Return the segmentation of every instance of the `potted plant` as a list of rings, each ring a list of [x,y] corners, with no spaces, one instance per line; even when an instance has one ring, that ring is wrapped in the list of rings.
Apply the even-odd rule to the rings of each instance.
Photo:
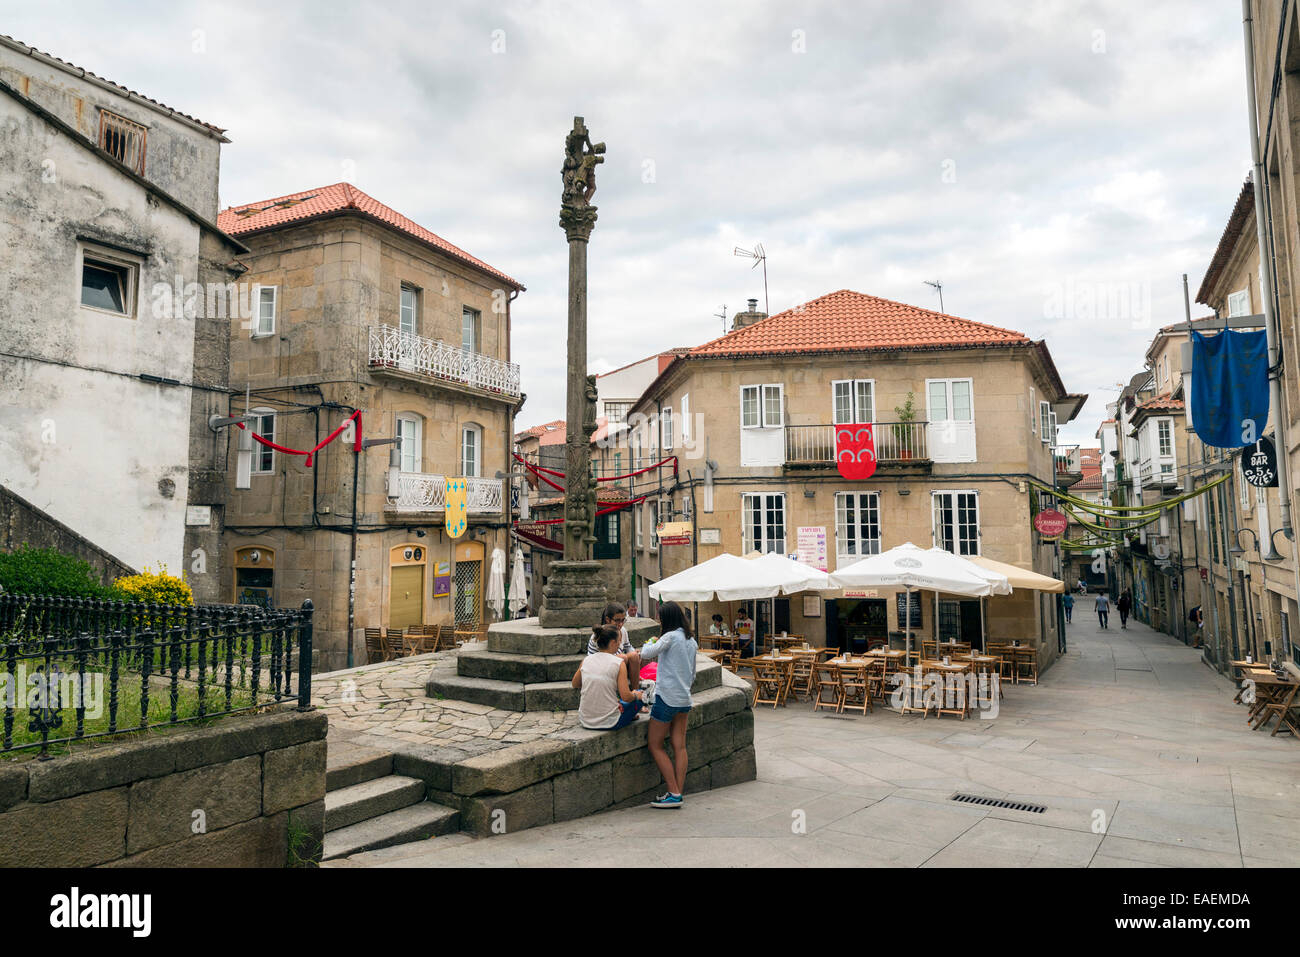
[[[916,418],[916,412],[914,402],[914,393],[909,391],[905,402],[901,407],[896,405],[895,410],[898,420],[891,428],[895,447],[896,458],[900,460],[911,460],[914,455],[912,425]]]

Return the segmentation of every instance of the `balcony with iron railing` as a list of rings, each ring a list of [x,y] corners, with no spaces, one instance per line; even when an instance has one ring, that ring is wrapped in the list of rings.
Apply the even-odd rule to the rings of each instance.
[[[409,472],[399,472],[399,488],[396,502],[389,502],[388,509],[394,512],[444,512],[446,505],[446,475]],[[467,508],[471,515],[501,515],[503,508],[503,480],[474,477],[466,477]]]
[[[1055,485],[1060,488],[1068,488],[1082,480],[1082,464],[1079,445],[1073,446],[1057,446],[1054,452]]]
[[[878,465],[900,465],[929,464],[928,423],[923,421],[906,422],[876,422],[873,427],[875,449]],[[785,462],[786,466],[803,467],[835,466],[836,461],[836,426],[831,424],[818,425],[786,425],[785,430]]]
[[[430,339],[386,324],[369,327],[368,336],[368,355],[370,368],[374,374],[392,374],[399,377],[436,381],[453,387],[498,395],[514,399],[520,395],[520,370],[517,364],[467,350],[440,340]]]

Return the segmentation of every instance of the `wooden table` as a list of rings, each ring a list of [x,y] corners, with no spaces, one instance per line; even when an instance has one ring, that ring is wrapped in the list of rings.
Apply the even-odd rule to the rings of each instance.
[[[717,661],[725,658],[727,652],[720,649],[702,648],[698,650],[698,654],[702,655],[712,660]]]
[[[1293,678],[1279,676],[1270,670],[1265,674],[1250,673],[1249,678],[1255,683],[1256,693],[1256,703],[1248,720],[1259,718],[1252,726],[1256,730],[1262,728],[1268,719],[1268,709],[1270,705],[1278,716],[1278,724],[1271,734],[1276,735],[1284,726],[1289,729],[1294,737],[1300,738],[1300,731],[1292,721],[1290,714],[1295,706],[1293,703],[1300,688],[1300,682]]]
[[[793,678],[793,667],[794,657],[791,655],[775,655],[769,653],[755,656],[753,660],[775,663],[783,668],[784,675],[784,684],[785,694],[788,694]]]

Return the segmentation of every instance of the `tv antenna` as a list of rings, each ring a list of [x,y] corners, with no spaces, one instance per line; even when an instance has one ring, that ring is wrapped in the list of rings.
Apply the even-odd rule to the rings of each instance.
[[[755,268],[761,263],[763,267],[765,311],[770,315],[770,302],[768,298],[768,289],[766,267],[766,254],[761,242],[751,250],[736,246],[733,252],[735,256],[754,259],[754,265],[750,268]]]
[[[934,281],[922,281],[927,285],[932,287],[937,290],[940,301],[940,312],[943,313],[944,311],[942,291],[943,285],[941,280]]]
[[[723,332],[724,336],[727,332],[727,321],[726,312],[727,308],[724,303],[721,307],[721,312],[713,315],[715,318],[719,318],[722,320]]]

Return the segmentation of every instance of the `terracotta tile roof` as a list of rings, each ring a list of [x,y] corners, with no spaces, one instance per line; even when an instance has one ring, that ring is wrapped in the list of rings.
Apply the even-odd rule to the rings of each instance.
[[[218,226],[231,235],[249,234],[277,228],[324,216],[350,211],[391,227],[461,261],[477,268],[521,290],[523,285],[502,272],[471,255],[348,183],[337,183],[332,185],[275,198],[228,208],[219,213]]]
[[[877,350],[920,350],[975,346],[994,347],[1031,344],[1031,340],[1021,333],[845,289],[834,292],[725,335],[690,351],[692,357],[742,356],[772,354],[850,352]]]
[[[1070,487],[1071,492],[1078,491],[1095,490],[1099,490],[1103,488],[1103,477],[1099,469],[1097,471],[1089,473],[1085,473],[1083,478]]]
[[[540,438],[544,436],[552,436],[556,434],[560,437],[558,441],[563,443],[567,424],[565,420],[556,420],[551,422],[537,425],[516,433],[515,440],[522,441],[528,438]],[[539,444],[554,444],[548,441]]]
[[[1196,302],[1205,305],[1212,305],[1209,301],[1213,288],[1231,257],[1247,221],[1254,212],[1254,190],[1252,180],[1248,175],[1240,190],[1226,226],[1208,266],[1205,275],[1196,295]]]
[[[213,125],[168,106],[158,101],[62,59],[28,45],[7,35],[0,35],[0,43],[50,63],[68,72],[90,78],[113,88],[127,97],[144,101],[166,112],[203,127],[220,136],[227,131],[223,128]]]
[[[1174,399],[1167,393],[1144,401],[1137,406],[1137,411],[1150,411],[1154,412],[1165,411],[1182,411],[1186,405],[1183,400]]]

